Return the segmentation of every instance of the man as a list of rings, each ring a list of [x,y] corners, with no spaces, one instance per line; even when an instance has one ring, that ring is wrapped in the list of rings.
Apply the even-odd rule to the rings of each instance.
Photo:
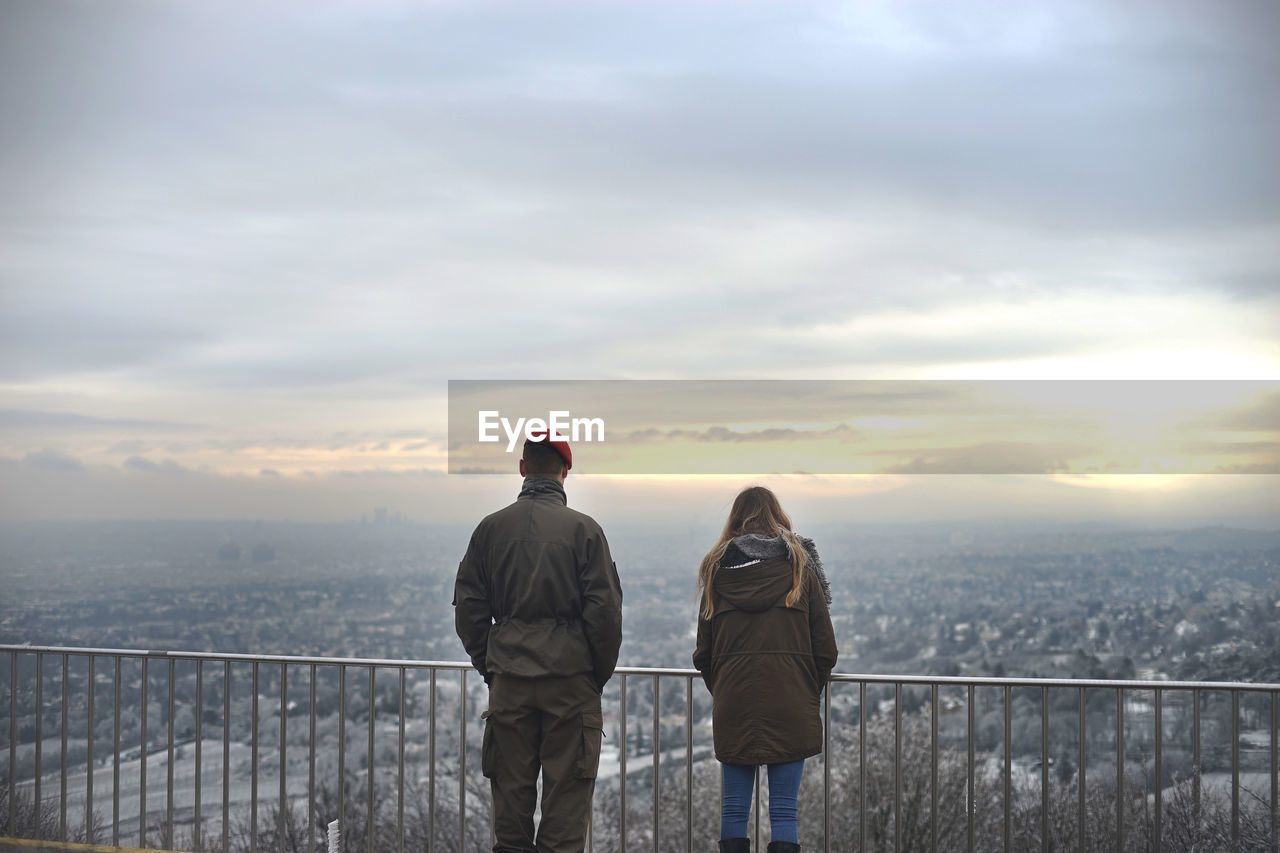
[[[494,852],[579,853],[584,849],[602,737],[601,691],[614,672],[621,640],[621,587],[604,533],[592,518],[567,507],[563,483],[572,465],[571,447],[544,434],[526,442],[518,469],[525,480],[516,502],[480,521],[457,573],[454,600],[456,629],[472,661],[490,687],[481,761],[483,773],[491,782],[495,831]],[[533,821],[538,773],[542,773],[542,818],[535,838]]]

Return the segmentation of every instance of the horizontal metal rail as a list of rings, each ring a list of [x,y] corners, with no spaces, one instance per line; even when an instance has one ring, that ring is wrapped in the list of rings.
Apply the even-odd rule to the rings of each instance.
[[[488,849],[492,832],[489,793],[477,760],[485,690],[466,662],[16,645],[0,645],[0,664],[7,658],[7,751],[7,835],[71,841],[229,846],[231,831],[243,832],[248,850],[324,849],[323,825],[339,818],[349,850]],[[1280,851],[1276,761],[1280,684],[1263,683],[917,676],[833,673],[822,703],[821,810],[805,846],[910,849],[1090,849],[1102,815],[1086,812],[1088,777],[1089,741],[1114,763],[1114,815],[1109,837],[1120,850],[1141,832],[1155,851],[1165,844],[1170,732],[1191,730],[1194,833],[1203,819],[1201,754],[1229,755],[1230,837],[1270,827],[1265,849]],[[695,850],[717,826],[693,770],[711,756],[708,700],[694,689],[700,673],[684,668],[619,667],[605,694],[618,768],[598,781],[597,810],[589,836],[592,849],[626,850],[628,840],[654,850]],[[1070,711],[1056,710],[1073,739],[1054,744],[1050,722],[1052,699],[1070,696]],[[1243,735],[1266,763],[1261,773],[1244,768]],[[1049,769],[1063,755],[1077,764],[1056,789]],[[1268,797],[1241,783],[1248,774],[1264,779]],[[1134,816],[1132,797],[1147,797],[1149,817]],[[878,793],[868,782],[887,765],[890,775]],[[912,728],[912,705],[928,718],[923,728]],[[761,838],[760,793],[756,798],[754,837]],[[1215,729],[1205,720],[1210,701],[1218,701]],[[1075,809],[1068,819],[1050,820],[1054,808]],[[979,745],[979,720],[988,719],[987,743]],[[1091,716],[1089,698],[1101,692],[1101,709]],[[978,814],[988,800],[998,804],[998,813]],[[599,811],[601,797],[612,798],[617,808]],[[683,689],[662,689],[662,679],[678,681]],[[295,712],[306,715],[305,725],[288,722]],[[887,728],[867,737],[877,719]],[[1016,729],[1014,718],[1034,714]]]
[[[472,669],[469,662],[402,659],[203,652],[190,651],[0,644],[0,654],[12,653],[139,658],[170,658],[185,660],[331,665],[389,668],[401,667],[458,671]],[[1149,680],[1061,679],[1004,677],[933,676],[832,673],[829,679],[833,682],[931,685],[938,684],[1027,687],[1115,688],[1149,690],[1155,689],[1190,690],[1194,689],[1272,693],[1280,690],[1280,683]],[[619,666],[614,670],[617,675],[701,677],[697,669]]]

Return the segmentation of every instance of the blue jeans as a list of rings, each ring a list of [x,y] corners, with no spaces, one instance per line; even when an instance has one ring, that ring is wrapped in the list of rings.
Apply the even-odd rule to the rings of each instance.
[[[798,794],[804,763],[804,759],[793,762],[767,765],[769,793],[769,815],[772,841],[798,843]],[[748,819],[752,800],[756,766],[722,764],[723,791],[721,839],[747,838]]]

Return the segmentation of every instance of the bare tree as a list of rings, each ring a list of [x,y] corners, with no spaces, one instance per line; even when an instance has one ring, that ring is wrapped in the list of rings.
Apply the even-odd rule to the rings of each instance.
[[[900,835],[901,850],[929,849],[936,834],[937,849],[966,849],[969,821],[967,756],[951,748],[938,745],[935,790],[929,715],[927,707],[923,713],[903,715],[901,722],[901,767],[895,767],[893,714],[868,720],[866,735],[866,756],[860,755],[860,739],[857,727],[843,727],[832,731],[830,752],[825,760],[831,761],[831,850],[895,850],[895,835]],[[820,765],[815,763],[814,772],[806,774],[801,793],[801,842],[815,848],[823,846],[824,777]],[[998,788],[980,773],[974,773],[974,837],[987,838],[999,831]],[[863,802],[865,806],[865,846],[858,847],[864,824]],[[900,813],[895,813],[895,799],[900,803]],[[901,778],[900,793],[895,773]]]
[[[32,795],[24,791],[12,791],[6,777],[0,781],[0,836],[21,838],[44,839],[54,839],[58,836],[59,818],[57,810],[44,803],[35,803]],[[10,801],[11,797],[13,801],[14,818],[12,824],[9,819]]]

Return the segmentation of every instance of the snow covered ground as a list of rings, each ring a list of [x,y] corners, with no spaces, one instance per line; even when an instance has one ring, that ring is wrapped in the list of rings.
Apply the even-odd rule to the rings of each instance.
[[[223,786],[223,741],[207,739],[203,742],[201,768],[201,817],[207,832],[221,833]],[[186,835],[194,822],[196,753],[194,742],[175,746],[173,769],[173,816],[181,835]],[[119,835],[121,843],[137,842],[141,795],[142,763],[134,750],[134,756],[122,755],[119,770]],[[251,747],[243,742],[227,743],[229,770],[227,794],[231,827],[247,819],[252,794]],[[149,837],[168,814],[168,753],[162,749],[146,756],[146,808]],[[114,762],[111,756],[97,762],[93,772],[93,793],[95,817],[109,840],[114,808]],[[88,772],[83,764],[69,769],[66,781],[68,833],[74,835],[84,827]],[[278,757],[274,751],[259,750],[259,822],[266,818],[268,808],[278,802]],[[291,758],[285,793],[292,799],[306,796],[307,774],[304,754],[298,767]],[[58,809],[62,778],[58,768],[41,776],[41,797],[48,808]],[[34,793],[34,779],[19,782],[18,791],[29,796]],[[97,841],[104,840],[100,829]]]

